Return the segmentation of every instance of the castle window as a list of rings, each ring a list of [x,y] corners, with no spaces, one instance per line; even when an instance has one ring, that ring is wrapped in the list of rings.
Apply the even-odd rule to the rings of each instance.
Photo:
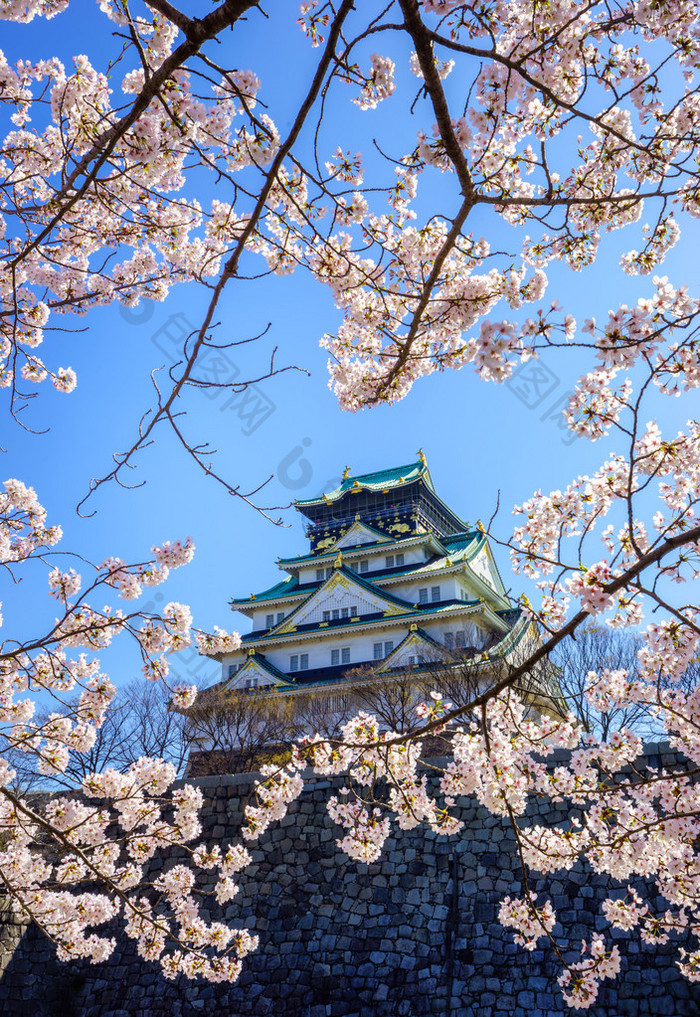
[[[323,613],[322,617],[324,622],[329,622],[331,619],[331,614],[330,610],[325,610],[327,611],[323,611]]]
[[[350,615],[353,617],[358,615],[358,611],[357,606],[352,606],[350,609]]]
[[[331,649],[331,665],[334,666],[338,665],[340,662],[340,649]]]
[[[266,627],[269,628],[273,627],[274,623],[274,614],[267,614],[266,617]]]
[[[368,572],[369,564],[368,560],[364,560],[359,562],[359,569],[360,573],[364,573]]]
[[[395,557],[395,563],[397,567],[399,566],[403,566],[404,564],[404,553],[398,553]]]
[[[340,616],[340,612],[339,609],[334,609],[332,612],[332,620],[339,620]]]
[[[342,608],[341,611],[341,618],[346,620],[349,616],[349,609],[347,608]]]
[[[341,649],[341,662],[344,664],[350,663],[350,647],[345,647]]]
[[[454,632],[447,632],[444,636],[444,643],[447,648],[451,650],[454,648]]]
[[[290,671],[297,671],[299,668],[299,659],[298,655],[290,655]]]
[[[279,612],[277,613],[276,622],[277,624],[281,623],[284,617],[284,612]]]
[[[308,664],[309,660],[308,653],[302,653],[300,656],[300,670],[308,669]]]
[[[415,656],[412,655],[408,657],[408,665],[411,667],[415,666],[416,660]]]
[[[319,581],[323,581],[325,576],[325,573],[323,568],[318,569],[317,567],[316,572],[316,580]]]
[[[394,650],[394,645],[393,641],[386,641],[384,644],[384,653],[386,657]]]
[[[462,649],[465,647],[465,635],[464,631],[458,631],[456,634],[456,647]]]
[[[235,674],[239,667],[235,664],[233,664],[228,666],[228,678],[230,679]]]
[[[379,660],[382,659],[383,653],[383,644],[380,642],[374,643],[373,650],[373,655],[375,660]]]
[[[420,588],[418,592],[419,592],[419,603],[428,603],[428,588]]]
[[[358,565],[357,563],[353,563],[348,566],[350,570],[356,573],[358,572]]]
[[[431,602],[439,602],[441,598],[440,595],[440,586],[432,586],[431,589]]]
[[[386,568],[393,568],[394,566],[394,555],[387,555],[385,560],[385,564]]]

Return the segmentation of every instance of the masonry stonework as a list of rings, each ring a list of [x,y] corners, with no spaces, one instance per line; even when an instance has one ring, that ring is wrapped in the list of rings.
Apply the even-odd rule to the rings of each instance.
[[[152,965],[139,960],[130,941],[120,938],[116,952],[106,964],[58,963],[52,945],[34,928],[0,918],[0,1014],[21,1017],[251,1017],[272,1014],[288,1017],[419,1017],[447,1014],[463,1017],[548,1017],[567,1013],[555,980],[560,968],[549,947],[526,954],[496,920],[501,897],[522,892],[519,865],[508,825],[471,800],[464,800],[460,810],[467,827],[457,838],[440,838],[419,829],[390,840],[380,861],[366,866],[347,859],[334,844],[339,832],[325,813],[325,800],[343,782],[315,779],[284,820],[267,832],[253,852],[254,865],[240,876],[241,893],[228,907],[226,917],[260,935],[260,949],[247,959],[239,982],[233,986],[164,981]],[[611,930],[599,914],[608,881],[581,867],[532,882],[535,890],[548,892],[576,951],[593,930],[603,931],[622,947],[623,969],[618,981],[604,984],[597,1004],[588,1011],[594,1017],[687,1017],[700,1014],[700,988],[679,976],[672,947],[646,948],[636,936]],[[254,775],[204,777],[197,782],[205,794],[204,839],[209,842],[238,839],[243,805]],[[563,811],[543,802],[530,815],[552,822],[565,817]],[[655,762],[662,747],[649,747]]]

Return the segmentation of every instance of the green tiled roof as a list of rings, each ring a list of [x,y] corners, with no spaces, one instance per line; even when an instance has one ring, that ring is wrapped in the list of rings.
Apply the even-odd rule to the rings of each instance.
[[[337,558],[338,550],[342,551],[343,557],[378,551],[380,554],[391,553],[393,547],[402,545],[433,542],[439,545],[444,544],[444,540],[429,533],[418,533],[407,536],[392,537],[382,533],[383,541],[341,548],[337,550],[331,549],[290,558],[279,558],[278,562],[280,566],[301,565],[313,563],[314,561],[329,558]],[[367,529],[373,529],[365,523],[360,524]]]
[[[354,488],[360,487],[372,491],[380,491],[386,489],[401,487],[422,478],[433,493],[435,492],[428,468],[425,461],[421,460],[416,463],[409,464],[367,474],[347,477],[335,490],[327,493],[324,497],[299,500],[294,504],[301,506],[321,504],[325,501],[331,501],[335,500]]]
[[[509,627],[507,631],[500,636],[502,637],[485,651],[490,661],[500,658],[505,659],[508,653],[512,652],[526,634],[530,625],[529,619],[523,615],[521,611],[516,610],[517,617],[507,619]],[[506,612],[494,612],[504,621]]]
[[[387,592],[370,581],[364,578],[359,574],[350,569],[345,566],[341,566],[339,571],[349,578],[362,588],[376,596],[389,601],[400,607],[410,606],[410,602],[404,598],[400,598]]]
[[[310,596],[325,580],[301,585],[296,576],[290,576],[268,589],[254,595],[254,600],[249,597],[230,599],[231,606],[253,606],[258,602],[265,602],[283,598],[299,593],[304,593]],[[345,566],[342,567],[348,576],[390,599],[391,595],[379,587],[372,586],[376,581],[383,578],[401,579],[421,573],[428,578],[433,570],[426,568],[431,562],[413,562],[400,571],[383,569],[372,573],[372,580],[365,580],[362,575]],[[438,543],[445,549],[447,557],[458,555],[472,544],[474,545],[470,558],[479,551],[487,540],[486,535],[479,530],[474,530],[448,538],[439,538]],[[309,555],[279,560],[280,564],[288,565],[310,563],[317,559],[335,557],[337,552],[329,552],[324,555]],[[410,538],[402,538],[384,546],[388,549]],[[397,604],[406,602],[396,598]],[[459,558],[453,564],[458,564]],[[374,545],[367,545],[368,549]]]
[[[488,611],[488,606],[478,599],[461,601],[455,600],[449,603],[436,606],[429,604],[421,604],[416,607],[405,601],[401,601],[382,591],[376,591],[384,598],[394,601],[397,605],[406,608],[402,614],[387,616],[381,620],[394,622],[409,621],[418,616],[447,613],[456,607],[463,608],[472,608],[478,605],[483,605]],[[304,630],[296,630],[291,633],[283,633],[277,636],[274,630],[270,631],[266,630],[262,633],[256,632],[244,634],[240,639],[243,644],[261,643],[265,644],[289,635],[307,634],[311,632],[319,634],[324,634],[337,629],[345,631],[363,625],[376,625],[376,618],[365,621],[360,614],[358,623],[351,623],[347,620],[338,620],[336,624],[326,623],[324,627],[317,625]],[[284,620],[284,625],[292,620],[293,615],[289,614]]]
[[[419,636],[424,641],[432,645],[441,652],[445,649],[444,645],[439,643],[422,628],[418,626],[415,631],[409,631],[406,635],[391,652],[385,660],[389,659],[397,653],[398,653],[405,643],[415,636]]]
[[[296,577],[288,577],[273,586],[262,592],[254,595],[254,597],[232,598],[229,604],[244,604],[249,605],[253,604],[257,601],[275,599],[295,592],[299,584]]]
[[[263,655],[256,652],[254,656],[248,658],[272,676],[290,686],[295,686],[296,682],[285,673],[274,665]],[[231,680],[237,676],[234,674]]]
[[[272,677],[283,683],[286,689],[293,689],[297,687],[297,682],[274,665],[263,655],[256,652],[254,656],[248,658],[234,674],[215,683],[200,693],[201,700],[206,703],[207,699],[222,692],[235,692],[235,685],[241,672],[246,666],[249,660],[253,662]],[[232,682],[234,687],[230,688]]]
[[[474,541],[481,537],[480,546],[486,539],[486,535],[480,530],[476,529],[460,533],[441,537],[440,541],[447,551],[462,550],[466,548]]]

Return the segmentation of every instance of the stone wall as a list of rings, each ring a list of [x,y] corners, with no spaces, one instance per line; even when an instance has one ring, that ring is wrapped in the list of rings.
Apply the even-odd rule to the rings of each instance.
[[[57,963],[52,946],[33,928],[0,921],[0,1015],[25,1017],[243,1017],[273,1014],[285,1017],[419,1017],[450,1013],[462,1017],[548,1017],[568,1013],[556,983],[559,967],[549,947],[525,953],[496,921],[498,903],[504,894],[522,891],[513,839],[507,825],[468,799],[461,806],[466,828],[458,838],[444,839],[418,829],[388,842],[380,862],[368,866],[349,861],[335,846],[336,829],[324,811],[332,782],[316,779],[282,822],[269,830],[254,853],[255,864],[241,876],[241,893],[227,908],[226,917],[260,935],[260,949],[246,960],[243,975],[234,987],[163,981],[152,966],[139,960],[131,943],[122,938],[110,962],[97,966]],[[582,868],[534,882],[535,889],[548,891],[576,949],[595,930],[604,931],[623,948],[623,971],[617,982],[604,984],[597,1004],[588,1011],[595,1017],[688,1017],[700,1014],[700,986],[690,985],[679,975],[671,948],[647,948],[635,937],[609,930],[598,909],[607,882]],[[241,823],[241,801],[251,786],[251,775],[201,778],[198,782],[207,798],[204,814],[205,840],[236,839]],[[544,808],[548,821],[563,818],[552,805]]]

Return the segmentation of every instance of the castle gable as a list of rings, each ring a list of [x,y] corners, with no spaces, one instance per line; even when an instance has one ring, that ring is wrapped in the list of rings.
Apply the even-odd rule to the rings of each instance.
[[[382,543],[392,543],[391,538],[370,526],[356,520],[350,528],[332,547],[333,552],[355,546]]]
[[[433,663],[437,663],[445,658],[445,649],[422,630],[413,625],[410,632],[395,649],[384,661],[376,673],[381,674],[400,668],[408,668]]]
[[[469,562],[469,568],[484,582],[493,590],[502,595],[506,592],[492,557],[487,543],[483,543],[485,544]]]
[[[229,680],[223,686],[226,692],[240,692],[253,688],[286,687],[293,683],[260,655],[251,655]]]
[[[299,625],[321,624],[340,619],[380,613],[386,616],[400,615],[413,610],[413,605],[380,591],[371,584],[360,579],[347,568],[335,568],[332,575],[278,627],[273,630],[273,635],[280,635],[294,631]]]

